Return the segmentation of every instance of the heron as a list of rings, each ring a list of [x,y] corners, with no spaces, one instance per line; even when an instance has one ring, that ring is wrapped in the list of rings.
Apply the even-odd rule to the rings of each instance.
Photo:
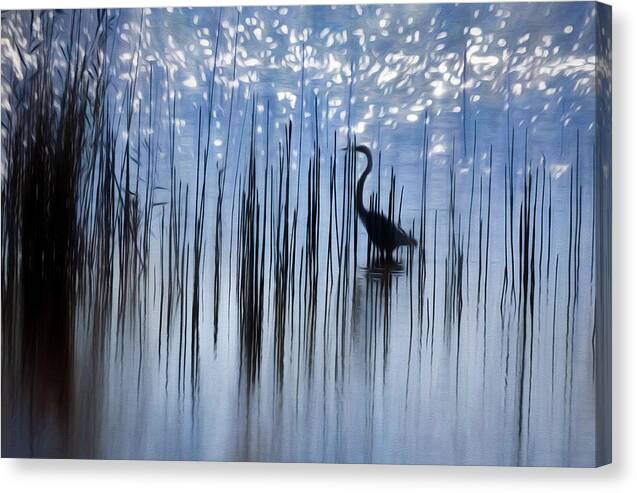
[[[355,205],[358,216],[365,227],[369,238],[376,248],[382,252],[384,261],[391,261],[393,251],[402,246],[415,247],[417,244],[416,240],[399,226],[395,224],[387,217],[380,213],[366,209],[363,200],[363,193],[365,182],[373,167],[373,162],[371,152],[368,146],[364,145],[357,145],[354,150],[363,154],[367,160],[367,165],[357,182],[356,195],[356,201]]]

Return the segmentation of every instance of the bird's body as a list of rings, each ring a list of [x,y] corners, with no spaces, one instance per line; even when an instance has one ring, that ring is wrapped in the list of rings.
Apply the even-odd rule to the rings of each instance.
[[[373,165],[371,152],[367,146],[359,145],[354,149],[367,157],[367,166],[357,182],[356,197],[356,211],[368,234],[370,240],[383,254],[384,260],[390,260],[395,249],[402,246],[406,246],[413,247],[417,244],[416,240],[385,216],[377,212],[367,210],[364,205],[363,196],[364,185],[366,180],[372,169]]]

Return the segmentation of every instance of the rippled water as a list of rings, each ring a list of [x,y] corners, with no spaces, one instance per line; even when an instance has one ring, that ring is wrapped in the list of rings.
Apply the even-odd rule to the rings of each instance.
[[[77,58],[95,56],[105,71],[87,82],[89,99],[98,93],[93,81],[106,77],[107,114],[91,121],[91,135],[107,135],[95,122],[111,121],[113,141],[87,139],[79,181],[85,194],[77,202],[79,259],[74,266],[74,295],[64,298],[73,309],[68,408],[63,417],[33,413],[32,381],[13,389],[14,410],[3,406],[3,454],[113,458],[591,466],[606,458],[602,427],[608,320],[609,137],[604,131],[609,114],[608,49],[599,27],[608,26],[608,13],[591,3],[544,3],[252,8],[139,9],[107,11],[104,25],[95,12],[2,12],[3,123],[18,112],[22,89],[42,63],[34,43],[51,29],[53,65],[67,71],[63,45],[82,46]],[[416,249],[398,249],[391,263],[376,260],[354,206],[355,185],[366,164],[363,154],[351,152],[354,142],[370,146],[374,161],[364,194],[418,241]],[[22,298],[3,319],[3,353],[20,350]],[[98,177],[108,161],[97,149],[113,151],[111,191],[100,191]],[[110,197],[115,227],[107,232],[98,218]],[[10,246],[24,247],[5,232],[2,264],[11,268]],[[4,274],[3,311],[16,282]],[[3,380],[19,381],[17,366],[3,366]],[[3,158],[3,170],[19,167],[16,155]],[[3,148],[9,148],[10,125],[3,129]],[[61,94],[62,77],[52,79]]]

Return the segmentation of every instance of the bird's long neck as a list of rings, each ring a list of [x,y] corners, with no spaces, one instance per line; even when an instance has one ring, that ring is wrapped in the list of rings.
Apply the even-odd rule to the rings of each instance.
[[[356,193],[356,207],[358,214],[362,216],[366,216],[368,212],[364,205],[363,197],[363,193],[365,182],[367,177],[370,173],[372,169],[372,158],[371,151],[365,146],[360,146],[357,150],[361,152],[366,156],[367,162],[367,166],[358,180],[357,184]]]

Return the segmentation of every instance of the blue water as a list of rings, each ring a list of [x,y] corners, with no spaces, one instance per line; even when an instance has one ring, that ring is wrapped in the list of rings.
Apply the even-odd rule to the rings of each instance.
[[[155,207],[151,222],[147,285],[123,304],[132,308],[124,321],[113,315],[105,347],[100,389],[90,387],[92,302],[79,292],[74,353],[76,400],[69,434],[90,437],[90,449],[75,441],[75,455],[111,458],[589,466],[597,464],[595,323],[603,273],[599,268],[598,190],[607,185],[609,163],[599,149],[600,52],[597,7],[584,3],[462,4],[142,9],[110,10],[111,33],[102,52],[109,79],[107,97],[116,131],[118,176],[128,145],[134,158],[131,179],[140,198],[150,189]],[[279,193],[278,170],[287,123],[291,121],[290,206],[298,205],[297,236],[289,247],[296,252],[295,297],[286,310],[281,373],[276,367],[275,296],[272,249],[266,246],[264,302],[257,378],[251,381],[246,368],[239,297],[241,241],[237,232],[253,134],[258,194],[266,213],[266,244],[282,210],[268,209],[267,194]],[[367,268],[367,234],[359,221],[357,247],[346,245],[347,259],[341,259],[338,244],[354,211],[344,214],[345,152],[341,149],[354,139],[370,146],[375,162],[365,189],[365,201],[380,188],[381,206],[387,213],[391,174],[396,176],[395,221],[420,241],[412,259],[407,249],[399,250],[394,267]],[[168,300],[159,295],[163,271],[168,284],[168,233],[172,151],[175,185],[182,185],[181,212],[186,223],[187,281],[168,320]],[[3,115],[11,114],[18,105],[9,74],[22,81],[35,66],[22,63],[16,46],[24,48],[30,25],[42,29],[29,12],[2,12]],[[307,335],[312,304],[301,258],[307,252],[308,174],[316,143],[321,148],[316,298],[316,336]],[[200,287],[192,287],[199,168],[204,152],[209,152]],[[218,335],[214,341],[215,218],[220,170],[226,170],[225,197],[219,210],[222,224]],[[529,236],[529,264],[536,277],[526,285],[534,304],[522,305],[522,246],[519,229],[527,191],[534,236]],[[56,59],[65,67],[61,47],[68,42],[74,12],[44,12],[53,21]],[[330,254],[330,157],[336,156],[336,201]],[[94,36],[95,11],[84,11],[79,43],[86,47]],[[124,269],[115,261],[112,297],[118,300]],[[192,386],[194,339],[198,340],[198,386]],[[194,316],[191,306],[195,288],[203,301]],[[452,315],[451,300],[461,300],[460,316]],[[366,163],[360,153],[354,170],[358,177]],[[132,124],[126,128],[127,101],[132,101]],[[193,317],[199,319],[199,335],[191,333]],[[452,245],[461,245],[462,259],[455,258]],[[99,410],[88,419],[87,401]]]

